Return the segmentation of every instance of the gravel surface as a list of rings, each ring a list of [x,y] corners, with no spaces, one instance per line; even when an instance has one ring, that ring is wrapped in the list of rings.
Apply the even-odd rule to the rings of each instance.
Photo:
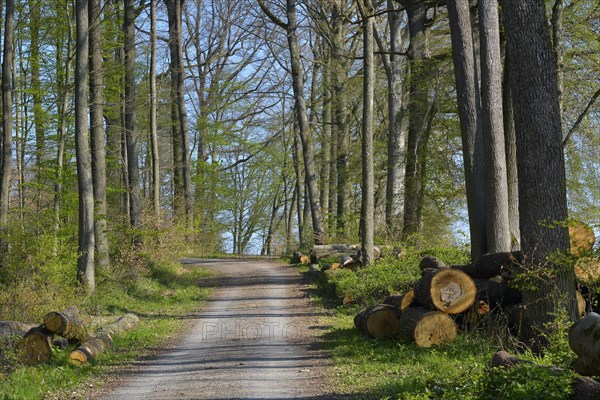
[[[318,348],[319,335],[318,314],[306,295],[301,276],[295,269],[265,260],[258,261],[238,260],[201,260],[187,259],[186,264],[199,264],[222,273],[222,286],[216,290],[201,313],[193,316],[193,327],[181,341],[152,359],[127,372],[90,398],[111,400],[160,399],[327,399],[336,397],[327,392],[325,370],[330,364],[326,353]]]

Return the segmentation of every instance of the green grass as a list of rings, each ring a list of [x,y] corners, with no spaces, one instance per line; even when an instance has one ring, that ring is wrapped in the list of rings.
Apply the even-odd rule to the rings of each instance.
[[[379,302],[389,293],[400,293],[409,288],[419,277],[418,263],[424,255],[435,255],[448,265],[468,262],[467,255],[460,250],[450,249],[435,249],[420,251],[408,250],[403,260],[385,259],[372,266],[354,271],[344,270],[327,272],[315,280],[314,296],[313,300],[330,311],[326,317],[322,317],[321,325],[327,327],[323,337],[325,346],[333,359],[334,367],[330,369],[329,379],[334,391],[358,399],[438,399],[442,400],[475,399],[568,399],[572,395],[570,384],[574,375],[567,370],[561,374],[550,373],[548,369],[528,366],[517,367],[506,370],[490,370],[489,366],[493,353],[506,346],[513,354],[517,351],[510,347],[510,342],[500,342],[498,332],[487,331],[461,332],[453,343],[427,348],[419,348],[414,343],[398,339],[379,341],[368,337],[354,328],[353,317],[361,307]],[[558,326],[550,340],[551,345],[544,357],[534,357],[531,353],[518,356],[543,365],[568,366],[574,355],[568,347],[566,332],[568,325]],[[342,305],[343,297],[352,297],[352,302]],[[306,272],[306,267],[300,266],[300,271]]]
[[[77,388],[83,385],[94,385],[100,377],[117,366],[125,364],[142,355],[150,352],[175,335],[182,325],[184,319],[180,317],[199,309],[210,294],[215,284],[217,276],[212,271],[196,266],[183,266],[175,261],[163,260],[157,261],[147,260],[134,269],[130,267],[118,269],[109,277],[100,280],[96,294],[77,306],[90,314],[102,315],[132,312],[138,315],[141,321],[135,328],[114,338],[114,351],[103,353],[93,365],[73,367],[66,361],[71,348],[64,350],[55,349],[52,364],[33,367],[18,366],[14,361],[14,354],[7,352],[1,357],[5,364],[0,372],[0,400],[25,400],[51,398],[84,398],[77,394]]]

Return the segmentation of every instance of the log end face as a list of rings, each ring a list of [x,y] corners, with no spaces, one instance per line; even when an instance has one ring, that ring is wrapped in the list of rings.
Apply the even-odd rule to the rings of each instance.
[[[441,311],[451,314],[461,313],[471,307],[476,298],[476,287],[474,281],[466,274],[460,271],[451,269],[444,269],[437,273],[432,280],[431,285],[431,296],[435,307]]]
[[[458,334],[458,329],[456,324],[453,319],[443,312],[434,311],[429,313],[422,317],[415,327],[413,333],[413,337],[416,345],[420,347],[430,347],[434,345],[439,345],[451,342],[455,339]]]
[[[67,325],[68,321],[61,313],[57,312],[49,312],[44,318],[44,325],[46,329],[55,334],[61,335],[64,333],[64,329]]]
[[[86,354],[82,351],[78,349],[70,353],[69,358],[69,363],[74,366],[79,366],[84,365],[88,363],[88,359]]]

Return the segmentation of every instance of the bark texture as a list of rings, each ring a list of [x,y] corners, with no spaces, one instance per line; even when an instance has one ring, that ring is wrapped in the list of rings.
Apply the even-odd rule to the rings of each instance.
[[[508,208],[507,171],[506,165],[505,141],[503,125],[502,90],[502,64],[500,50],[500,37],[498,7],[497,0],[479,0],[478,5],[480,41],[481,77],[481,88],[484,156],[486,216],[487,246],[486,251],[490,253],[502,252],[511,250],[509,217]]]
[[[476,77],[470,13],[468,0],[458,0],[448,2],[448,8],[452,46],[452,51],[456,84],[463,153],[463,161],[465,177],[471,246],[471,255],[474,262],[486,251],[485,205],[482,161],[483,147],[482,132],[480,120],[480,104],[478,100],[479,85]]]
[[[76,53],[75,76],[75,132],[79,202],[78,267],[78,282],[89,292],[93,292],[95,288],[94,262],[95,258],[95,234],[94,211],[94,201],[88,125],[88,105],[89,83],[88,65],[89,49],[89,25],[88,0],[76,0]]]
[[[548,258],[559,253],[567,253],[569,246],[568,228],[562,223],[568,218],[567,209],[564,156],[563,150],[556,62],[549,33],[544,3],[532,0],[502,0],[509,58],[510,83],[513,96],[517,151],[517,163],[519,183],[519,206],[521,237],[521,245],[528,265],[541,269],[537,276],[543,275],[551,278],[535,281],[537,290],[524,292],[524,301],[527,305],[520,338],[537,346],[544,344],[539,335],[547,322],[551,322],[561,309],[566,310],[570,318],[574,320],[577,314],[575,298],[575,280],[573,267],[563,266]]]

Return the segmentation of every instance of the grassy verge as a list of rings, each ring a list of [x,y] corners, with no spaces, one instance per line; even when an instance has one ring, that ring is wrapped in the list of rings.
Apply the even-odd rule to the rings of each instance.
[[[71,367],[67,361],[70,349],[55,351],[52,364],[33,367],[18,366],[14,361],[14,354],[7,353],[2,356],[3,366],[0,376],[0,399],[23,399],[84,398],[77,394],[77,388],[85,382],[86,386],[98,381],[98,377],[103,375],[116,366],[127,363],[139,356],[150,352],[175,335],[185,321],[181,317],[199,309],[210,294],[216,280],[214,272],[192,265],[182,265],[173,260],[144,258],[133,265],[114,271],[111,275],[100,280],[96,294],[77,305],[87,313],[96,315],[134,313],[141,317],[141,322],[136,328],[115,338],[113,352],[105,352],[94,365]]]
[[[489,363],[493,354],[501,348],[516,352],[510,343],[500,339],[501,326],[495,326],[496,331],[483,329],[461,333],[454,343],[428,348],[419,348],[411,342],[398,339],[382,341],[369,338],[354,328],[353,317],[362,307],[379,302],[389,293],[400,293],[412,285],[419,277],[418,262],[423,255],[436,255],[448,264],[461,264],[467,256],[458,250],[446,249],[432,249],[427,251],[409,250],[403,260],[386,259],[370,267],[354,271],[345,270],[327,271],[314,279],[315,291],[315,300],[330,311],[320,324],[328,328],[323,336],[325,345],[335,363],[329,377],[334,391],[353,399],[478,399],[567,399],[572,396],[570,384],[573,378],[572,372],[550,373],[548,369],[528,366],[516,367],[509,370],[490,369]],[[542,357],[535,357],[531,354],[522,354],[518,356],[540,364],[551,364],[567,367],[574,357],[565,338],[566,333],[563,325],[551,340],[551,349]],[[306,267],[300,267],[300,271],[306,271]]]

